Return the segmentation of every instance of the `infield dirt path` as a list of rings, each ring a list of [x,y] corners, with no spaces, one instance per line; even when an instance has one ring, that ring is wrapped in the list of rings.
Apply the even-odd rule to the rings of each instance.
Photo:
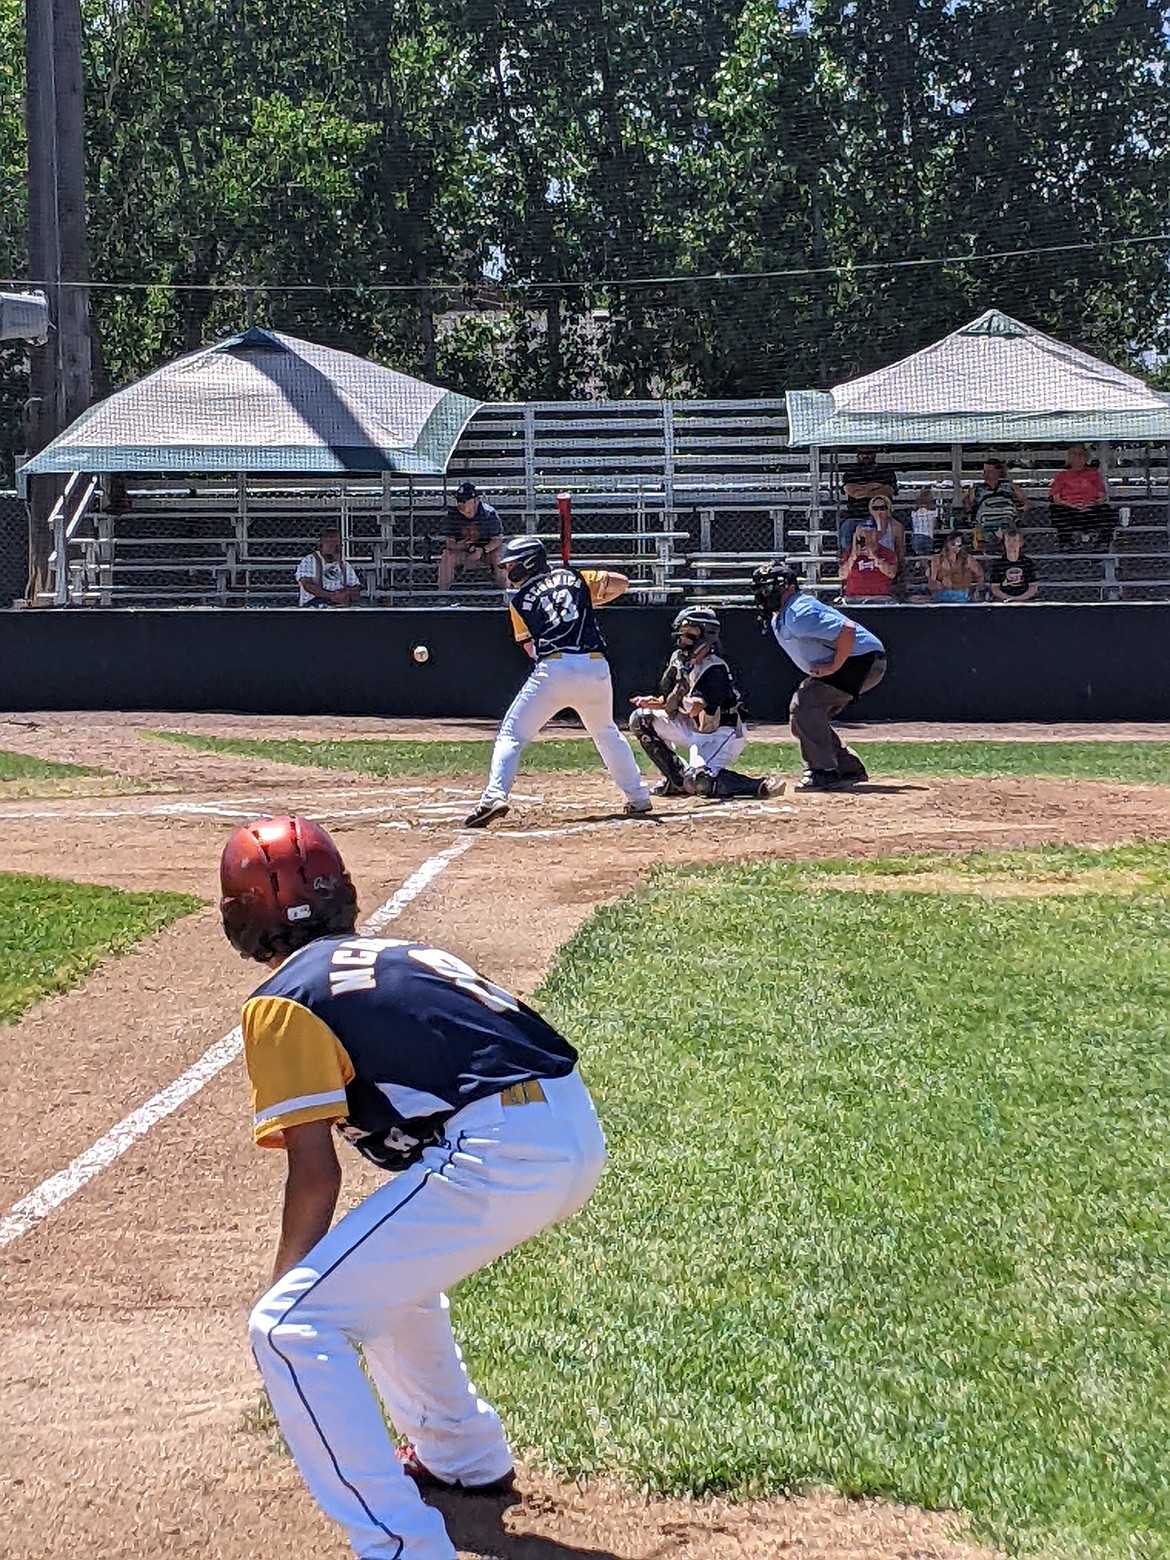
[[[243,1068],[237,1062],[37,1227],[0,1252],[0,1482],[0,1553],[12,1560],[84,1555],[142,1560],[158,1555],[236,1560],[280,1554],[338,1559],[349,1551],[303,1493],[295,1471],[248,1422],[259,1396],[242,1324],[268,1266],[282,1174],[281,1156],[252,1149]],[[783,797],[760,808],[665,804],[650,824],[618,820],[604,778],[536,776],[521,781],[525,802],[449,867],[397,922],[405,934],[445,945],[523,993],[531,992],[562,942],[597,905],[628,891],[654,862],[880,854],[895,851],[1170,837],[1170,793],[1156,788],[1057,782],[901,782],[840,796]],[[211,895],[218,851],[242,801],[308,810],[335,828],[369,911],[455,836],[453,822],[478,781],[375,787],[365,778],[191,754],[142,739],[144,721],[43,716],[22,732],[22,751],[107,765],[153,788],[148,795],[0,803],[0,868]],[[221,939],[211,906],[101,967],[82,988],[43,1004],[5,1032],[7,1131],[0,1149],[0,1213],[181,1072],[234,1024],[252,976]],[[943,1516],[827,1496],[746,1504],[643,1501],[608,1485],[567,1488],[526,1470],[521,1502],[448,1501],[449,1527],[467,1555],[502,1560],[827,1560],[970,1556]],[[347,1169],[347,1198],[354,1201],[370,1183],[356,1159]],[[331,735],[325,723],[300,723],[299,735]]]

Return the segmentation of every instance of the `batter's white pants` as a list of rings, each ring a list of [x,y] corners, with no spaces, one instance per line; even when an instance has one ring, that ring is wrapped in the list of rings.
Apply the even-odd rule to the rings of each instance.
[[[660,711],[646,711],[653,716],[654,729],[662,739],[686,756],[683,760],[687,768],[694,769],[705,768],[715,773],[724,768],[729,768],[746,744],[746,734],[734,727],[722,727],[711,733],[702,733],[688,716],[682,714],[672,717]]]
[[[413,1481],[401,1470],[381,1408],[431,1471],[445,1480],[482,1484],[503,1476],[513,1463],[498,1416],[475,1392],[451,1332],[445,1290],[531,1236],[574,1213],[586,1202],[601,1176],[605,1143],[589,1094],[575,1072],[564,1079],[541,1081],[547,1101],[505,1106],[498,1094],[467,1107],[449,1120],[446,1143],[427,1149],[420,1163],[390,1180],[337,1223],[299,1266],[280,1279],[258,1303],[250,1319],[251,1342],[281,1429],[311,1494],[330,1518],[342,1525],[362,1560],[457,1560],[440,1514],[423,1502]]]
[[[539,660],[504,716],[494,744],[488,780],[483,796],[484,801],[507,799],[515,780],[523,749],[562,708],[570,708],[579,715],[612,779],[630,802],[647,802],[650,793],[629,744],[614,722],[612,680],[608,662],[601,655],[565,654]]]

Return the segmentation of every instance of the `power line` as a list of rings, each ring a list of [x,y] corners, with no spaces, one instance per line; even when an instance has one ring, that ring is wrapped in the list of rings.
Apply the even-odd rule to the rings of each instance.
[[[492,282],[487,285],[520,295],[532,292],[617,289],[753,282],[769,280],[849,276],[910,269],[972,266],[992,261],[1122,249],[1158,244],[1170,244],[1170,232],[1137,237],[893,261],[849,262],[845,264],[757,271],[723,272],[582,280],[557,280]],[[224,282],[199,284],[162,281],[56,281],[55,286],[100,291],[148,291],[240,294],[415,294],[428,292],[442,294],[475,292],[483,283],[435,280],[424,283],[373,283],[327,284]],[[0,280],[3,287],[46,287],[45,281],[11,278]]]

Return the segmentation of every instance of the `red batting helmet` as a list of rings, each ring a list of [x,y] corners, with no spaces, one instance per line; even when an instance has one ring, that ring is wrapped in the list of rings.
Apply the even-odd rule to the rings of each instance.
[[[352,932],[357,917],[356,892],[339,853],[329,834],[317,824],[296,815],[263,819],[238,829],[227,842],[220,861],[221,911],[225,935],[243,957],[262,961],[285,956],[318,937]]]

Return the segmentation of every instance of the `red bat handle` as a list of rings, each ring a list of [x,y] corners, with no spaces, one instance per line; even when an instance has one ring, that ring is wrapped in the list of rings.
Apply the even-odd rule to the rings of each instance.
[[[568,493],[563,492],[557,494],[557,506],[560,519],[560,548],[562,564],[568,565],[571,551],[572,525],[572,496]]]

